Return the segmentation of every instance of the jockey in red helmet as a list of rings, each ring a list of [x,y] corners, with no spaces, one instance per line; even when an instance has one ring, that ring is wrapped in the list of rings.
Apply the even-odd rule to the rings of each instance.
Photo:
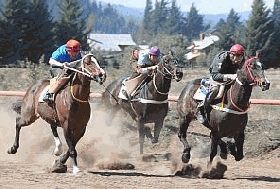
[[[56,92],[69,81],[69,77],[68,77],[71,72],[72,71],[67,69],[70,67],[74,67],[77,63],[72,63],[71,65],[71,62],[82,59],[81,52],[81,46],[80,42],[74,39],[69,39],[67,43],[63,45],[58,48],[53,52],[49,62],[51,66],[51,74],[53,78],[50,81],[50,85],[49,89],[45,94],[41,101],[39,102],[46,102],[50,103],[53,102]],[[66,71],[62,72],[63,68]]]

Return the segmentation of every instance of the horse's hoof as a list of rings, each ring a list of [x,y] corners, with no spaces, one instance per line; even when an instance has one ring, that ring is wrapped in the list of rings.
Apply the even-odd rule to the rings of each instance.
[[[221,158],[226,160],[227,158],[227,154],[226,153],[222,153],[221,151],[220,156]]]
[[[183,163],[188,163],[190,159],[190,154],[188,153],[183,153],[182,158],[181,158]]]
[[[56,173],[66,173],[67,171],[67,166],[61,163],[60,160],[55,160],[52,166],[52,170],[49,172]]]
[[[154,144],[158,142],[158,139],[153,139],[151,140],[152,144]]]
[[[9,148],[11,149],[8,149],[7,153],[10,154],[16,154],[17,153],[17,149],[13,147]]]
[[[244,155],[238,156],[236,154],[235,159],[237,161],[239,161],[243,159]]]

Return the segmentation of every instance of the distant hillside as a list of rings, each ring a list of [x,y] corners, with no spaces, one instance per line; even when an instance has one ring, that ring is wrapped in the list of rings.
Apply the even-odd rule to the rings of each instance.
[[[121,13],[126,20],[133,19],[138,22],[141,22],[143,18],[144,14],[144,9],[138,8],[128,7],[120,5],[110,4],[112,5]],[[204,17],[206,22],[209,23],[214,24],[218,22],[221,18],[224,19],[226,19],[228,15],[227,13],[222,13],[224,14],[202,14]],[[238,13],[241,17],[240,21],[245,21],[249,18],[250,12],[251,11],[246,11],[244,12],[238,12]],[[184,15],[187,15],[187,12],[183,12]],[[200,12],[199,14],[201,14]]]

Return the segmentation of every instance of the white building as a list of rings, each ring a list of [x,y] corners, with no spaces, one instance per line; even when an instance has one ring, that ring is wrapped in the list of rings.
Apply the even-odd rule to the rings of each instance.
[[[123,51],[126,47],[131,46],[135,46],[136,44],[133,40],[132,36],[129,34],[89,34],[88,37],[87,41],[91,50],[95,51],[98,50],[119,52]]]

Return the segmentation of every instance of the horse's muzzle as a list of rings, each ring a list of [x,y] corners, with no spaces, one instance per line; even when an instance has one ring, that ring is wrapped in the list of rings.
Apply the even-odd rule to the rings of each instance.
[[[270,86],[270,83],[268,82],[263,82],[262,85],[262,91],[268,90]]]

